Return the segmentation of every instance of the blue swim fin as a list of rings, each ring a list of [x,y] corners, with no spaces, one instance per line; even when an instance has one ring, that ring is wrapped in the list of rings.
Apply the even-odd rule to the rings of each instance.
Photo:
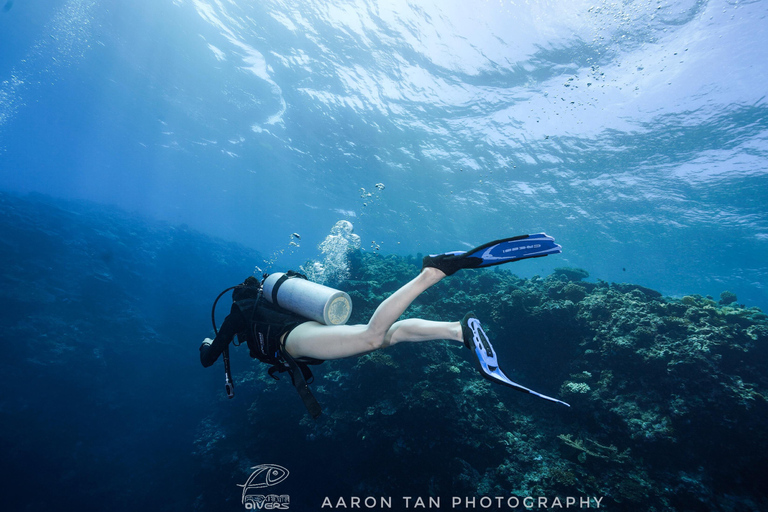
[[[479,368],[482,375],[486,379],[538,397],[546,400],[562,404],[570,408],[570,405],[562,401],[539,393],[512,381],[502,372],[498,364],[496,355],[487,336],[481,326],[480,322],[472,313],[468,313],[461,322],[465,345],[473,352],[479,364]]]
[[[483,268],[528,258],[541,257],[561,252],[561,246],[555,243],[553,238],[543,233],[529,235],[522,235],[490,242],[465,252],[461,251],[425,256],[423,260],[423,267],[434,267],[450,275],[463,268]]]

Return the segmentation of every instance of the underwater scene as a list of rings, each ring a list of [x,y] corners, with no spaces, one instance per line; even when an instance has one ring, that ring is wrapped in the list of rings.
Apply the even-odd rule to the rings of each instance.
[[[723,0],[524,1],[514,0],[135,0],[0,0],[0,471],[4,511],[454,510],[765,511],[768,507],[768,91],[768,1]],[[273,279],[289,269],[302,275]]]

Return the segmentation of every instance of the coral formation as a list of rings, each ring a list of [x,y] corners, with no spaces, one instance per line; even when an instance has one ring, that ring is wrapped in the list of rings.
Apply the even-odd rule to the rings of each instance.
[[[628,449],[620,453],[615,446],[605,446],[593,440],[587,440],[588,447],[583,440],[578,439],[574,440],[570,434],[562,434],[557,436],[564,444],[580,452],[579,457],[580,463],[585,461],[581,454],[603,459],[623,463],[628,461],[630,457]]]
[[[727,305],[733,303],[737,301],[737,295],[729,291],[725,291],[720,294],[720,299],[719,304],[723,305]]]
[[[741,305],[724,291],[719,300],[695,294],[673,299],[632,283],[589,282],[587,271],[560,268],[551,275],[524,279],[510,273],[514,266],[460,272],[422,294],[405,316],[455,321],[472,309],[482,321],[510,378],[543,393],[561,396],[573,406],[569,409],[482,380],[467,350],[458,342],[404,343],[386,351],[314,367],[313,391],[325,410],[318,422],[309,418],[287,377],[276,382],[240,348],[231,350],[237,397],[228,401],[221,388],[220,362],[213,371],[203,370],[196,359],[198,342],[210,328],[210,302],[222,288],[242,281],[259,256],[253,252],[174,227],[149,227],[113,212],[0,197],[3,321],[4,348],[2,417],[5,473],[28,500],[39,486],[39,468],[46,467],[46,489],[72,507],[96,509],[109,500],[173,510],[213,510],[232,507],[252,465],[273,462],[289,466],[297,489],[290,505],[298,510],[317,510],[321,491],[377,496],[603,496],[606,510],[768,510],[763,477],[768,458],[768,318],[760,309]],[[339,284],[355,302],[352,323],[366,322],[378,304],[419,271],[421,257],[399,257],[356,251],[348,256],[349,279]],[[88,492],[73,492],[73,481],[89,482]],[[10,498],[11,509],[26,508]]]
[[[483,321],[505,367],[519,381],[543,391],[558,389],[573,404],[566,412],[481,380],[471,367],[468,355],[456,346],[442,343],[404,345],[382,355],[359,358],[350,374],[352,396],[328,390],[336,403],[329,404],[328,419],[336,436],[350,426],[343,426],[350,403],[358,410],[352,430],[365,432],[365,442],[393,445],[398,456],[432,476],[421,483],[435,492],[551,494],[565,492],[608,496],[615,507],[643,505],[646,510],[717,508],[730,501],[767,503],[751,471],[768,461],[767,365],[768,329],[765,315],[757,308],[733,307],[733,302],[692,295],[676,300],[635,284],[584,281],[589,273],[578,269],[557,269],[551,276],[523,279],[499,268],[461,273],[429,290],[415,302],[406,315],[453,321],[472,309]],[[352,257],[350,281],[344,284],[355,302],[355,321],[365,321],[379,302],[418,271],[418,260],[357,253]],[[424,446],[443,465],[455,467],[454,477],[438,476],[423,467]],[[450,419],[410,431],[417,423],[436,416]],[[690,500],[683,506],[676,495],[682,491]],[[412,484],[418,489],[419,471],[412,473]],[[333,361],[332,368],[351,363]],[[504,452],[492,450],[499,443]]]

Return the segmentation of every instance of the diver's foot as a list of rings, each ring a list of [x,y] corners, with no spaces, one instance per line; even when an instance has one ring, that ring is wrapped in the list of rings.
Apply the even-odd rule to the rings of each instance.
[[[490,366],[497,366],[495,353],[485,332],[483,329],[479,320],[471,311],[465,315],[461,322],[463,339],[465,346],[471,350],[477,348],[476,353],[482,360],[485,363]]]
[[[469,318],[476,318],[472,312],[468,312],[465,316],[460,322],[462,334],[463,342],[466,348],[471,350],[474,345],[473,338],[473,334],[471,329],[468,324]]]
[[[436,268],[441,271],[447,276],[449,276],[461,269],[466,267],[466,261],[461,257],[466,253],[461,251],[424,256],[423,260],[422,269],[429,267]]]

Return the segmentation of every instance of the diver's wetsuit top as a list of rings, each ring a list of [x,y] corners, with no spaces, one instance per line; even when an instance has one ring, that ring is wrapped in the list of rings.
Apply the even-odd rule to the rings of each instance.
[[[310,320],[290,312],[263,299],[257,280],[250,275],[241,285],[232,287],[233,304],[229,314],[218,331],[214,340],[209,344],[203,343],[199,349],[201,362],[204,367],[210,367],[222,353],[224,357],[228,397],[232,398],[234,393],[227,348],[236,335],[240,343],[247,342],[251,357],[271,365],[267,372],[271,377],[278,380],[276,373],[288,372],[292,382],[310,415],[315,419],[321,415],[321,407],[307,386],[314,380],[309,365],[322,364],[322,360],[304,357],[296,359],[284,350],[284,341],[293,328]],[[217,301],[228,289],[217,297],[212,309],[213,315]],[[293,276],[307,277],[293,272]],[[291,276],[291,270],[286,274]]]
[[[209,346],[203,344],[200,348],[200,358],[203,366],[208,367],[213,364],[236,335],[241,343],[245,340],[249,348],[251,357],[269,364],[279,364],[283,358],[281,353],[280,338],[294,328],[308,319],[288,312],[269,303],[262,299],[245,299],[233,302],[230,314],[226,317],[213,341]]]

